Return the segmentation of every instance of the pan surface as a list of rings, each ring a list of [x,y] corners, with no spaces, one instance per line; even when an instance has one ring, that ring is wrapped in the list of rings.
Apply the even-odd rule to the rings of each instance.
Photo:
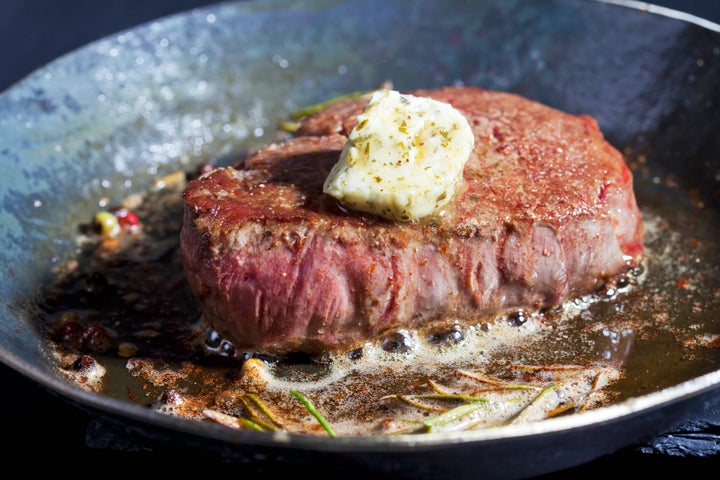
[[[0,281],[0,356],[4,363],[75,404],[155,441],[181,442],[222,457],[255,464],[323,464],[328,471],[339,471],[351,464],[357,471],[411,478],[468,478],[480,471],[489,478],[523,478],[587,461],[657,433],[718,402],[720,379],[718,308],[718,206],[720,99],[720,35],[717,28],[646,12],[634,4],[620,5],[570,0],[543,2],[400,2],[352,1],[226,3],[172,17],[96,42],[39,70],[0,96],[0,159],[6,173],[0,181],[2,244],[0,256],[7,273]],[[158,413],[118,399],[81,390],[58,376],[55,362],[39,330],[38,297],[56,265],[75,254],[77,228],[97,206],[98,197],[118,197],[149,188],[157,177],[266,143],[290,110],[340,94],[373,88],[389,78],[401,90],[462,83],[518,93],[567,111],[594,115],[610,142],[625,152],[635,172],[639,203],[655,233],[650,246],[657,251],[656,284],[651,282],[654,304],[643,309],[648,322],[666,323],[667,336],[646,344],[637,340],[628,368],[647,373],[635,396],[609,407],[531,424],[460,434],[405,437],[321,438],[231,430],[211,423],[191,422]],[[517,451],[525,451],[523,464],[517,463]]]

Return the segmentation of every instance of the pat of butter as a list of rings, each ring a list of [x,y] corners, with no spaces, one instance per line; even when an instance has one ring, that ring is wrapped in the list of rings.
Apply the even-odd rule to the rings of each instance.
[[[367,107],[358,117],[358,122],[351,132],[338,161],[333,167],[325,181],[323,190],[348,208],[381,216],[396,221],[408,221],[421,218],[437,212],[453,198],[462,184],[464,167],[474,146],[473,132],[464,115],[448,103],[401,93],[393,90],[380,90],[374,93]]]

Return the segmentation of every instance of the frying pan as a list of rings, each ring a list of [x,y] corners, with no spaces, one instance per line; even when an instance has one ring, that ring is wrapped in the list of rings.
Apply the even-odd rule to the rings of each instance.
[[[712,241],[718,206],[720,99],[720,27],[708,22],[696,22],[646,11],[641,3],[572,1],[446,2],[335,1],[225,3],[171,17],[93,43],[38,70],[0,96],[0,161],[4,167],[0,187],[1,262],[6,272],[0,280],[0,357],[4,364],[77,407],[153,442],[177,444],[252,468],[322,465],[323,472],[417,478],[523,478],[580,464],[648,438],[716,406],[720,401],[720,359],[711,353],[704,367],[689,372],[658,362],[663,385],[608,407],[526,425],[503,427],[470,433],[407,437],[328,438],[236,431],[213,424],[179,420],[117,399],[84,391],[60,378],[38,327],[37,299],[54,266],[74,253],[77,226],[96,208],[97,198],[146,189],[160,175],[266,143],[289,110],[339,94],[375,87],[390,77],[399,90],[462,83],[515,92],[570,112],[594,115],[610,142],[639,162],[638,179],[641,208],[661,211],[711,245],[700,256],[705,282],[691,294],[702,315],[680,309],[710,335],[720,333],[712,321],[717,315],[717,252]],[[637,354],[650,370],[661,353]],[[669,207],[662,204],[669,187],[676,195]],[[684,207],[685,191],[700,210]],[[689,210],[698,218],[684,218]]]

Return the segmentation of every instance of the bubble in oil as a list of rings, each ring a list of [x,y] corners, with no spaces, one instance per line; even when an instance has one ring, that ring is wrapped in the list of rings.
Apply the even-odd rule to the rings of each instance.
[[[415,341],[406,329],[400,331],[391,333],[382,340],[382,349],[390,353],[407,353],[412,351],[415,346]]]
[[[451,329],[431,333],[427,339],[430,344],[441,347],[457,345],[463,342],[465,338],[461,328],[456,325]]]
[[[347,355],[347,358],[351,360],[358,360],[362,358],[364,353],[362,348],[357,348],[349,351]]]
[[[237,353],[233,344],[222,338],[218,331],[210,330],[205,338],[204,348],[207,352],[224,357],[234,357]]]
[[[608,361],[614,361],[624,362],[630,354],[634,341],[634,330],[630,328],[626,328],[616,331],[606,327],[602,329],[601,336],[596,343],[596,348],[602,359]]]
[[[516,311],[509,314],[507,319],[508,324],[512,326],[520,326],[524,324],[528,321],[528,316],[524,310],[521,309]]]

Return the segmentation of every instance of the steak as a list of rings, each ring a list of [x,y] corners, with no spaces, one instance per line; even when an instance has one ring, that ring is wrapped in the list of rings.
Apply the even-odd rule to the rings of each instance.
[[[517,309],[542,309],[594,292],[605,284],[615,282],[641,263],[644,253],[643,223],[634,193],[632,174],[619,151],[606,141],[596,121],[589,116],[569,114],[515,94],[470,87],[449,87],[408,92],[450,103],[467,117],[475,136],[475,147],[464,169],[464,187],[439,215],[404,224],[345,209],[322,191],[323,182],[341,152],[357,116],[368,103],[368,98],[342,99],[303,119],[295,136],[255,151],[242,165],[217,168],[190,182],[183,194],[185,209],[181,246],[188,281],[201,306],[206,323],[237,347],[272,353],[299,351],[318,352],[352,347],[395,330],[439,326],[476,324]]]

